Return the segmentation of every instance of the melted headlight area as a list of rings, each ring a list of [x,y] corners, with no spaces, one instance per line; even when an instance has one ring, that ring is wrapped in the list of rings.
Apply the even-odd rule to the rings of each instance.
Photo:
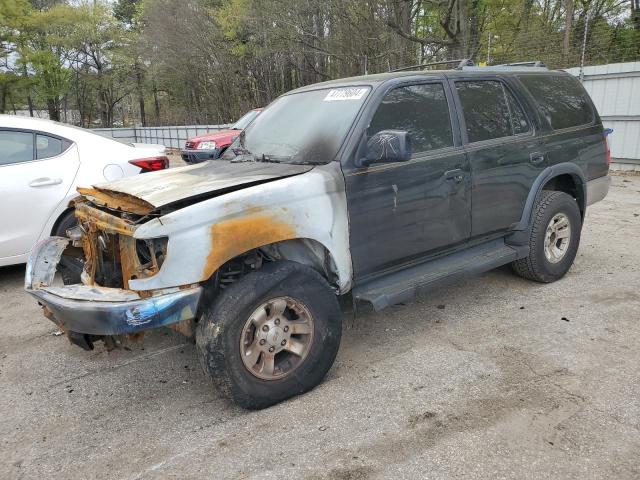
[[[151,239],[137,239],[132,237],[142,216],[109,211],[86,202],[76,204],[76,214],[79,224],[77,228],[71,235],[73,247],[82,249],[84,258],[84,269],[81,276],[82,283],[86,285],[95,285],[105,287],[129,289],[130,280],[150,277],[158,272],[166,256],[168,239],[166,237]]]

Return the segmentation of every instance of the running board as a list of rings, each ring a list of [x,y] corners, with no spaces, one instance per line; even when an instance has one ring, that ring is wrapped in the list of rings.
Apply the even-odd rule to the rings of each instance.
[[[527,256],[529,252],[529,246],[514,246],[506,245],[503,239],[498,239],[469,248],[465,250],[407,268],[364,283],[353,288],[353,294],[356,301],[365,301],[370,303],[377,312],[388,306],[413,299],[419,291],[423,291],[440,286],[463,277],[482,273]]]

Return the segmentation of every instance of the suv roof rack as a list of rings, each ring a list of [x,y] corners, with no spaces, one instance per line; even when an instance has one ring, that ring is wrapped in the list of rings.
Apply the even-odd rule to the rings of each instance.
[[[421,64],[413,65],[405,67],[393,69],[390,69],[389,72],[393,72],[406,71],[420,69],[436,65],[457,64],[456,69],[461,69],[466,66],[474,66],[473,61],[469,58],[465,59],[461,59],[440,61]]]
[[[524,62],[520,62],[510,63],[495,65],[497,67],[535,67],[546,68],[546,64],[541,61],[526,61]]]

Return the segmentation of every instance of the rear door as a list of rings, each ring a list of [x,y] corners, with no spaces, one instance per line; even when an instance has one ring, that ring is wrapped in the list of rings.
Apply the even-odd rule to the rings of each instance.
[[[0,226],[0,258],[18,256],[29,252],[39,237],[45,225],[56,208],[65,197],[73,181],[79,166],[77,147],[67,140],[47,134],[29,131],[0,129]]]
[[[376,164],[366,167],[344,166],[350,223],[350,246],[356,281],[402,264],[412,262],[439,250],[465,241],[470,235],[470,173],[468,163],[453,122],[453,108],[449,88],[439,80],[431,82],[399,85],[387,91],[371,117],[366,135],[370,136],[382,130],[390,129],[408,131],[412,137],[413,153],[411,161],[400,163]]]
[[[506,231],[520,220],[529,191],[536,178],[548,162],[540,139],[535,136],[532,118],[526,114],[525,103],[502,78],[475,78],[455,80],[453,84],[462,115],[461,124],[472,173],[472,237]]]
[[[520,81],[530,93],[548,124],[549,131],[554,133],[546,136],[545,143],[548,154],[548,164],[553,165],[565,162],[573,162],[581,167],[587,180],[593,179],[608,174],[608,165],[605,158],[605,145],[602,133],[602,125],[589,98],[587,93],[577,79],[568,74],[557,72],[546,72],[542,74],[519,75]]]

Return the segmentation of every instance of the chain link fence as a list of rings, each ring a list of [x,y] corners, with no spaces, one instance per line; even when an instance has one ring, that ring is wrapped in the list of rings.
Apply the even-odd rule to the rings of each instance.
[[[625,22],[614,23],[606,22],[602,18],[592,19],[589,14],[578,19],[567,34],[564,29],[529,28],[525,26],[515,31],[496,28],[490,29],[481,40],[476,60],[480,64],[492,65],[536,60],[545,63],[549,68],[560,69],[636,61],[640,61],[640,28],[632,28]]]

